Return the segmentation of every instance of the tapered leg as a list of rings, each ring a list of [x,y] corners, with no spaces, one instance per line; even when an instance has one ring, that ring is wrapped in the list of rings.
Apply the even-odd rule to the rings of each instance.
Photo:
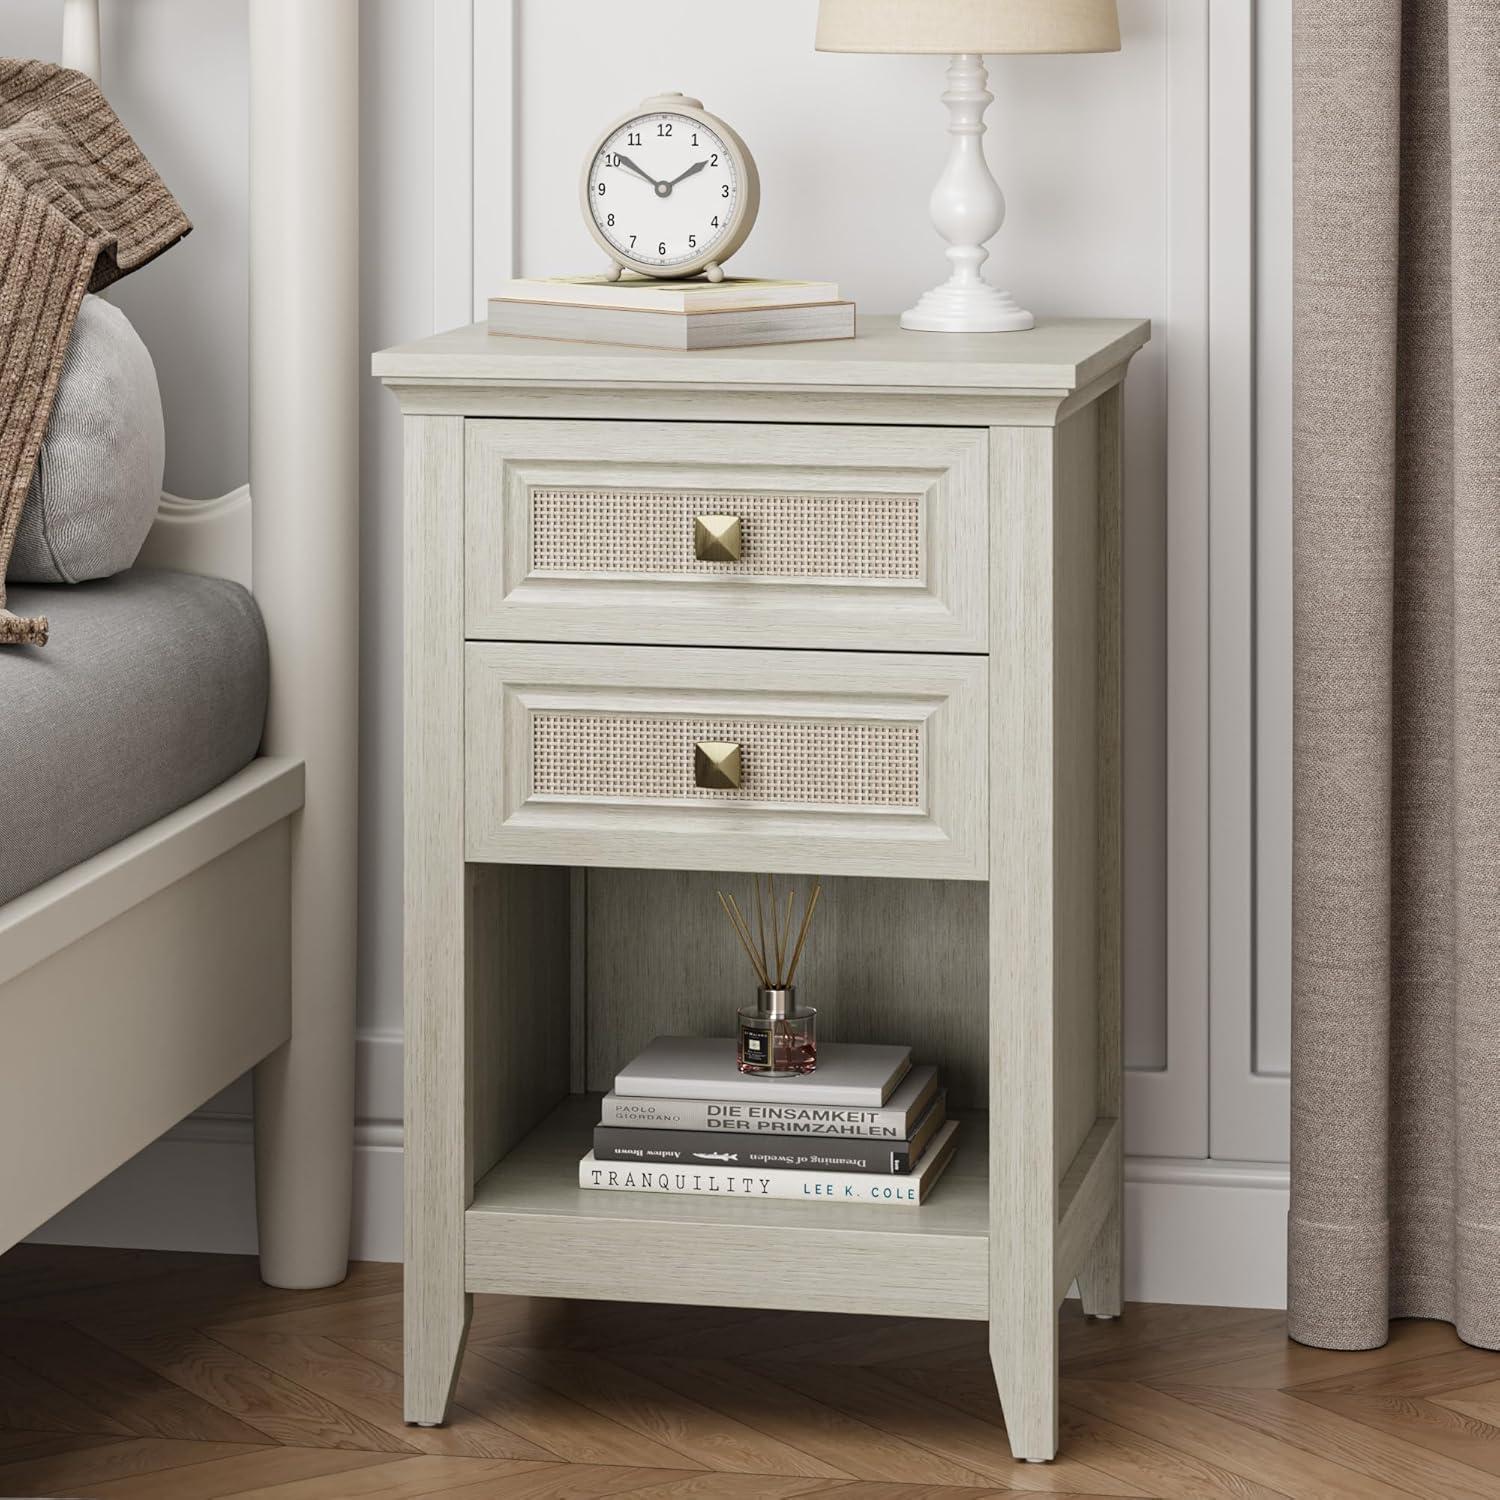
[[[1122,1216],[1119,1198],[1107,1216],[1088,1258],[1077,1277],[1083,1310],[1086,1315],[1103,1318],[1119,1317],[1123,1309],[1122,1250]]]
[[[407,1420],[430,1425],[444,1421],[470,1313],[464,1274],[464,1214],[472,1189],[466,1070],[466,882],[463,835],[463,660],[462,591],[452,585],[463,573],[461,509],[451,503],[464,484],[463,421],[456,417],[405,417],[406,545],[405,945],[405,1136],[405,1412]]]
[[[1056,1457],[1058,1446],[1058,1366],[1059,1318],[1049,1292],[1043,1299],[1028,1295],[1023,1278],[1017,1278],[1012,1294],[995,1307],[993,1281],[990,1329],[990,1355],[1011,1452],[1017,1460],[1049,1461]],[[1052,1286],[1049,1271],[1046,1286]]]
[[[456,1290],[452,1278],[435,1277],[431,1267],[420,1260],[407,1262],[404,1275],[404,1415],[407,1422],[431,1427],[444,1424],[462,1359],[472,1310],[472,1297],[461,1290],[461,1276]],[[442,1280],[441,1290],[433,1283]]]
[[[1055,1265],[1057,1223],[1056,1048],[1058,836],[1054,794],[1055,740],[1053,665],[1056,656],[1053,545],[1056,439],[1050,428],[992,428],[991,435],[991,657],[989,953],[990,1059],[990,1351],[1012,1453],[1019,1459],[1050,1460],[1057,1454],[1058,1305]]]

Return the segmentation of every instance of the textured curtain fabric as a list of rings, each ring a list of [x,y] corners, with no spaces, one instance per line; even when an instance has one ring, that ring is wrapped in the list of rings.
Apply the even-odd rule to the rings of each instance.
[[[1447,1319],[1470,1344],[1500,1348],[1500,4],[1495,0],[1295,0],[1294,793],[1292,1180],[1289,1244],[1289,1332],[1301,1342],[1346,1350],[1383,1344],[1390,1317]]]

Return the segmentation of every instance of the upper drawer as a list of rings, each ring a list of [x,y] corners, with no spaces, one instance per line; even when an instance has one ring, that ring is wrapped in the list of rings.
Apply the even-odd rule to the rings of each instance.
[[[886,649],[983,652],[987,641],[987,435],[983,430],[752,424],[477,420],[467,423],[466,530],[466,632],[473,639]]]

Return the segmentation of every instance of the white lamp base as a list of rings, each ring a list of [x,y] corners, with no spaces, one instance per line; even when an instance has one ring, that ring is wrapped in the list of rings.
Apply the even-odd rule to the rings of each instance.
[[[987,90],[987,72],[979,55],[962,54],[951,57],[943,100],[949,111],[952,144],[946,165],[929,202],[934,226],[950,247],[946,253],[953,272],[947,281],[929,291],[900,318],[902,328],[951,333],[1017,331],[1032,328],[1036,320],[1008,293],[996,289],[983,278],[981,269],[989,253],[985,246],[1004,224],[1004,198],[989,169],[983,151],[983,115],[994,96]]]

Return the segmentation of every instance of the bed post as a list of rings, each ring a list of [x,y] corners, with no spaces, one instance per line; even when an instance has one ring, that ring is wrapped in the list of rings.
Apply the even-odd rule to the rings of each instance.
[[[292,1038],[255,1071],[256,1182],[262,1277],[276,1287],[315,1287],[339,1282],[347,1273],[353,1152],[357,811],[358,605],[358,0],[250,0],[250,367],[254,590],[264,615],[271,648],[271,695],[263,754],[296,756],[306,762],[306,807],[294,822],[292,862]]]

